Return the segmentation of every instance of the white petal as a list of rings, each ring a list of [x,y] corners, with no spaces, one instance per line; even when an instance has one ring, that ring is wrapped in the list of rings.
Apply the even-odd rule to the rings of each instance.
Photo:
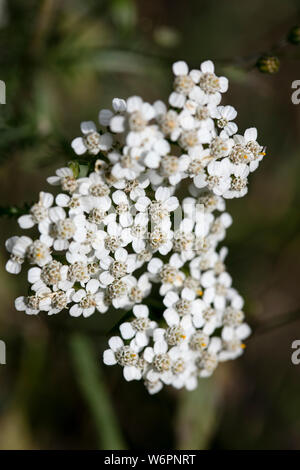
[[[104,150],[106,151],[110,149],[111,147],[113,142],[113,138],[111,134],[110,133],[106,133],[100,136],[99,144],[100,150]]]
[[[21,228],[26,229],[33,227],[35,223],[34,222],[33,217],[30,215],[24,215],[18,218],[18,224],[19,224]]]
[[[175,310],[170,308],[166,309],[163,315],[166,321],[169,326],[178,325],[179,323],[179,316]]]
[[[224,326],[223,330],[222,331],[222,338],[226,341],[231,341],[234,337],[234,330],[233,328],[228,326]]]
[[[33,267],[28,270],[28,281],[32,284],[40,280],[41,269],[37,267]]]
[[[108,342],[109,345],[112,350],[115,351],[122,347],[124,344],[122,340],[119,336],[114,336],[110,338]]]
[[[99,277],[101,283],[105,286],[111,284],[113,282],[114,278],[108,271],[104,271],[106,272],[101,273]]]
[[[26,309],[26,305],[24,301],[24,296],[21,296],[15,299],[15,307],[17,311],[24,311]]]
[[[72,140],[71,145],[76,154],[80,155],[85,153],[87,149],[81,136],[76,138]],[[51,177],[46,180],[51,184],[55,184],[54,181],[55,181],[54,178],[56,177]]]
[[[111,119],[110,124],[110,129],[113,131],[111,132],[120,133],[124,131],[124,120],[125,120],[123,116],[115,116]]]
[[[145,332],[137,332],[136,335],[135,340],[136,344],[140,347],[144,347],[148,344],[149,340]]]
[[[179,205],[179,201],[178,201],[177,197],[173,196],[166,201],[166,206],[169,211],[173,211],[176,210]]]
[[[83,311],[81,307],[80,307],[76,304],[75,304],[70,308],[69,312],[70,316],[74,317],[78,317],[82,314],[82,310]]]
[[[82,121],[80,127],[83,134],[86,134],[97,131],[95,123],[92,121],[84,121],[83,123]]]
[[[86,285],[86,291],[91,293],[94,294],[96,293],[99,287],[99,281],[95,279],[91,279]]]
[[[118,98],[114,98],[112,101],[112,105],[115,112],[122,112],[126,111],[126,101],[123,99]]]
[[[66,216],[66,214],[63,208],[61,207],[54,207],[50,209],[49,210],[49,217],[51,221],[55,223],[59,221],[59,220],[63,220]]]
[[[207,61],[202,62],[200,67],[202,72],[207,73],[214,73],[214,65],[212,61],[211,60],[207,60]]]
[[[137,253],[139,253],[144,250],[145,246],[145,241],[141,239],[134,239],[132,242],[132,246],[133,250]]]
[[[119,217],[119,221],[122,226],[123,227],[127,227],[131,226],[133,222],[133,218],[131,214],[128,212],[126,213],[122,213]]]
[[[67,195],[62,193],[57,195],[55,201],[57,205],[63,207],[67,207],[68,204],[71,198]]]
[[[50,193],[44,192],[40,192],[40,200],[43,206],[47,208],[48,208],[53,204],[54,196]]]
[[[166,307],[170,307],[171,306],[176,302],[178,301],[179,297],[177,293],[173,291],[169,291],[164,298],[163,302]]]
[[[131,113],[140,109],[143,103],[143,100],[138,96],[133,96],[127,99],[127,110],[130,114]]]
[[[19,238],[18,236],[15,236],[11,237],[5,241],[5,247],[8,252],[11,253],[13,248],[18,240]]]
[[[189,70],[188,67],[188,66],[185,61],[178,61],[174,63],[172,67],[174,75],[187,75]]]
[[[148,271],[152,274],[157,274],[161,268],[162,268],[163,264],[162,260],[161,260],[157,258],[153,258],[148,264]]]
[[[155,193],[155,197],[157,201],[161,201],[163,202],[170,198],[170,189],[165,187],[161,187],[157,189]]]
[[[54,241],[53,246],[55,250],[60,251],[67,249],[69,244],[67,240],[66,240],[59,239]]]
[[[245,323],[241,324],[236,330],[236,332],[237,336],[241,339],[244,339],[248,337],[251,333],[251,328]]]
[[[107,109],[101,109],[98,116],[99,123],[103,126],[108,126],[112,117],[113,117],[113,113],[111,110]]]
[[[155,354],[162,354],[166,353],[168,349],[168,345],[167,345],[166,341],[162,340],[158,341],[156,341],[154,345],[154,350]]]
[[[124,323],[120,325],[120,330],[121,336],[125,339],[130,339],[134,337],[135,335],[135,331],[132,326],[130,322],[124,322]]]
[[[149,311],[148,307],[145,305],[135,305],[133,308],[133,312],[136,317],[139,318],[144,318],[148,317]]]
[[[152,347],[147,347],[146,349],[145,347],[144,354],[144,358],[147,362],[151,363],[153,361],[154,355],[154,351]]]
[[[144,212],[148,206],[151,202],[151,200],[147,197],[140,197],[137,201],[135,205],[136,209],[140,212]]]
[[[221,92],[225,93],[228,89],[228,83],[229,83],[227,78],[225,77],[219,77],[219,81]]]
[[[118,248],[115,252],[115,259],[120,262],[126,262],[128,254],[126,250],[127,249],[122,248]]]
[[[59,185],[61,180],[60,177],[57,176],[47,177],[47,182],[52,185]]]
[[[21,270],[21,264],[17,263],[16,261],[8,260],[5,267],[6,271],[12,274],[19,274]]]
[[[126,381],[138,380],[141,378],[141,374],[136,367],[132,366],[125,366],[123,370],[123,375]]]
[[[257,139],[257,129],[253,127],[254,128],[249,128],[245,131],[244,136],[244,137],[247,142],[250,141],[256,141]]]
[[[145,165],[149,168],[155,169],[159,167],[160,161],[160,156],[155,152],[151,151],[150,153],[149,151],[144,159],[144,161]]]
[[[115,357],[114,352],[110,349],[106,350],[105,350],[103,354],[103,360],[104,364],[109,365],[113,365],[117,364],[117,361]]]
[[[169,104],[174,107],[177,108],[182,108],[184,105],[186,100],[184,95],[181,94],[173,91],[169,97]]]
[[[86,291],[84,289],[80,289],[74,293],[72,297],[72,300],[75,302],[80,302],[86,295]]]

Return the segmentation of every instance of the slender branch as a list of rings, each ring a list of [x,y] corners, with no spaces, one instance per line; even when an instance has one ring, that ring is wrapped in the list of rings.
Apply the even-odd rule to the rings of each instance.
[[[235,66],[243,69],[250,70],[255,68],[259,59],[266,54],[275,55],[279,54],[290,44],[287,38],[287,34],[286,34],[264,51],[249,54],[245,56],[237,56],[233,58],[225,58],[215,59],[215,62],[225,66],[228,65]],[[119,46],[117,47],[113,46],[109,46],[100,49],[100,52],[112,52],[130,53],[139,56],[155,60],[163,63],[168,66],[179,58],[169,56],[129,47]],[[190,58],[189,62],[192,68],[200,66],[198,62]]]
[[[0,206],[0,217],[7,217],[9,218],[18,217],[22,215],[26,214],[29,212],[30,208],[33,204],[34,203],[23,203],[25,204],[21,207],[15,206]]]
[[[264,334],[274,330],[280,327],[282,327],[290,323],[300,320],[300,309],[297,309],[297,310],[286,313],[280,314],[273,317],[268,320],[261,323],[259,323],[253,327],[254,331],[254,336]]]

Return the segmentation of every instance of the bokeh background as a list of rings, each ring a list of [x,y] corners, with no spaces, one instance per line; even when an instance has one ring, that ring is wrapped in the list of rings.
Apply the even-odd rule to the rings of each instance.
[[[14,277],[3,270],[8,254],[1,248],[0,297],[0,338],[7,343],[7,364],[0,367],[0,449],[9,449],[295,449],[300,449],[300,367],[291,363],[291,343],[300,336],[300,107],[291,103],[292,82],[300,78],[300,46],[288,45],[278,52],[282,67],[276,75],[263,74],[252,66],[259,56],[285,37],[290,28],[299,22],[299,2],[295,0],[238,1],[194,0],[184,2],[172,0],[149,1],[119,0],[0,0],[0,78],[7,83],[7,104],[0,106],[0,193],[1,215],[36,199],[38,192],[47,188],[45,178],[71,158],[70,141],[78,134],[81,120],[97,120],[98,108],[109,107],[112,98],[138,94],[151,101],[159,98],[167,100],[172,80],[170,66],[174,60],[184,59],[195,68],[208,57],[215,61],[218,72],[229,76],[230,88],[223,101],[239,109],[238,123],[240,130],[255,125],[259,130],[259,141],[267,146],[267,155],[257,172],[252,175],[248,197],[230,201],[227,206],[234,219],[226,241],[229,251],[227,263],[235,285],[246,298],[246,313],[254,332],[241,359],[221,365],[212,378],[202,380],[197,390],[191,393],[166,390],[150,398],[142,383],[124,383],[120,368],[106,368],[100,363],[107,333],[118,320],[116,314],[71,320],[65,312],[51,319],[42,315],[32,318],[14,310],[13,299],[23,293],[25,278]],[[15,218],[1,217],[1,246],[7,237],[19,233]]]

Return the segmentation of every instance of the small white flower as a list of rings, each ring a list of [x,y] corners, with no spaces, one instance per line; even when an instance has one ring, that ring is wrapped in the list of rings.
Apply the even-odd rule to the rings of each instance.
[[[131,208],[128,198],[125,192],[120,190],[117,190],[112,194],[112,198],[115,205],[117,214],[118,214],[119,222],[122,227],[129,227],[133,222],[133,217],[130,212]]]
[[[139,348],[134,341],[129,345],[125,345],[122,339],[118,336],[114,336],[110,338],[109,343],[110,349],[105,350],[103,356],[103,360],[104,364],[109,365],[113,365],[118,364],[123,367],[123,373],[125,380],[129,381],[134,380],[140,380],[142,375],[141,370],[137,367],[139,358],[138,353]]]
[[[114,113],[124,113],[126,110],[126,101],[123,99],[117,98],[113,98],[112,103],[113,111],[112,111],[108,109],[104,109],[100,110],[98,117],[99,119],[99,123],[103,126],[109,126],[111,118],[114,116]]]
[[[21,311],[25,311],[26,314],[31,315],[36,315],[42,310],[47,311],[51,304],[51,298],[49,294],[51,294],[51,290],[46,288],[38,292],[33,295],[27,297],[21,296],[15,299],[15,306],[16,310]]]
[[[87,151],[93,155],[97,155],[101,151],[108,151],[111,147],[113,140],[112,135],[109,133],[102,134],[98,133],[95,123],[91,121],[86,121],[81,123],[81,130],[84,136],[73,139],[71,145],[76,154],[81,155]]]
[[[119,248],[114,252],[114,257],[108,256],[100,260],[100,265],[103,270],[99,277],[100,281],[103,286],[107,286],[117,279],[120,279],[128,274],[133,272],[136,268],[136,256],[128,253],[125,248]]]
[[[75,177],[74,176],[73,171],[68,167],[64,167],[59,169],[56,171],[56,176],[52,176],[47,178],[47,182],[52,185],[61,185],[61,186],[63,190],[71,193],[75,191],[77,187],[78,183]]]
[[[168,325],[170,326],[179,324],[180,320],[186,318],[188,323],[188,324],[192,321],[197,328],[201,328],[205,322],[202,313],[206,306],[202,300],[196,297],[195,292],[187,288],[182,289],[180,296],[177,292],[172,290],[168,291],[164,299],[164,303],[167,308],[163,315]]]
[[[241,163],[239,164],[231,164],[232,171],[231,176],[231,184],[227,191],[223,194],[225,198],[234,198],[243,197],[248,191],[248,186],[247,188],[249,171],[249,165]]]
[[[117,115],[113,117],[110,121],[110,128],[112,132],[119,133],[124,132],[126,123],[128,124],[130,130],[128,134],[126,139],[127,145],[132,146],[138,146],[141,144],[143,137],[143,133],[145,130],[149,121],[154,117],[155,113],[154,109],[149,103],[145,103],[139,96],[135,96],[128,98],[126,106],[127,116],[123,115]]]
[[[149,218],[146,213],[139,213],[134,217],[134,221],[131,227],[125,228],[122,233],[122,235],[127,244],[131,243],[133,249],[135,253],[140,253],[146,248],[147,229]]]
[[[55,201],[56,205],[65,209],[68,208],[69,210],[69,215],[76,215],[85,212],[89,212],[92,208],[92,201],[88,197],[82,196],[78,194],[73,194],[70,196],[66,194],[61,193],[56,196]]]
[[[262,146],[258,144],[257,139],[257,129],[253,127],[248,129],[244,132],[244,136],[238,135],[234,135],[233,139],[236,145],[234,146],[230,155],[231,160],[235,163],[249,163],[250,173],[256,170],[260,162],[265,155],[265,152]]]
[[[224,333],[222,330],[223,347],[219,354],[219,361],[225,361],[234,359],[240,356],[243,352],[245,345],[241,342],[245,339],[251,334],[251,330],[249,326],[245,323],[233,330],[225,328]]]
[[[220,99],[220,93],[226,92],[228,88],[228,79],[224,77],[217,77],[214,72],[214,65],[212,61],[208,60],[203,62],[202,62],[200,67],[201,73],[199,79],[199,86],[204,93],[205,93],[208,98],[208,103],[215,102]]]
[[[59,289],[66,290],[71,287],[69,282],[67,280],[68,266],[61,263],[55,260],[51,260],[50,262],[46,264],[42,267],[33,267],[29,269],[27,275],[29,283],[32,283],[31,289],[34,291],[38,291],[46,286],[51,286],[55,290]]]
[[[133,304],[137,304],[142,302],[144,298],[148,296],[151,290],[151,283],[149,282],[149,278],[147,273],[143,273],[138,279],[133,276],[126,276],[126,283],[128,287],[128,295],[129,301]]]
[[[174,85],[174,92],[170,94],[169,101],[170,105],[176,108],[182,108],[185,104],[187,99],[192,96],[192,93],[199,78],[198,74],[196,70],[190,72],[187,64],[183,61],[178,61],[173,64],[173,72],[175,76]]]
[[[71,217],[66,217],[65,211],[60,207],[54,207],[49,210],[49,218],[39,224],[39,228],[41,235],[39,239],[49,247],[53,246],[54,249],[60,251],[64,250],[68,248],[71,240],[74,240],[78,242],[83,242],[86,237],[86,233],[85,224],[86,220],[84,214],[78,214]]]
[[[222,131],[221,135],[227,136],[231,136],[237,132],[238,128],[236,124],[231,121],[237,117],[237,111],[231,106],[218,106],[217,108],[213,108],[211,114],[213,118],[217,119],[217,125]]]
[[[133,314],[136,318],[130,322],[125,322],[120,325],[120,331],[122,338],[127,340],[134,338],[136,343],[139,347],[144,347],[148,344],[150,335],[151,336],[154,329],[157,325],[156,322],[149,320],[149,310],[147,306],[143,305],[137,305],[133,307]]]
[[[182,260],[185,261],[192,259],[194,256],[194,246],[195,236],[193,232],[194,226],[194,222],[189,218],[184,218],[180,223],[178,230],[174,232],[173,243],[173,247],[174,251],[179,253]]]
[[[70,308],[69,312],[71,316],[77,317],[81,315],[86,318],[93,314],[97,308],[102,299],[98,296],[97,292],[100,286],[99,282],[95,279],[91,279],[91,280],[87,282],[85,289],[80,289],[72,295],[72,301],[76,303]]]
[[[201,277],[201,282],[205,290],[204,294],[203,299],[207,304],[213,303],[216,309],[224,309],[226,304],[226,300],[227,294],[232,282],[231,276],[226,272],[221,273],[219,276],[215,276],[214,272],[211,270],[207,270]]]
[[[170,213],[177,209],[179,203],[177,197],[171,196],[171,192],[170,188],[166,187],[159,187],[155,192],[155,200],[151,200],[150,198],[146,197],[142,197],[138,199],[135,205],[136,209],[140,212],[150,211],[148,212],[155,223],[159,223],[163,221],[163,219],[168,218]]]
[[[207,187],[211,190],[217,195],[223,195],[230,188],[231,182],[230,173],[231,175],[231,166],[229,160],[225,159],[221,161],[214,161],[208,164],[207,169],[207,174],[198,175],[194,179],[194,183],[196,187],[200,188]]]
[[[39,202],[33,205],[30,210],[30,214],[19,217],[18,220],[19,226],[24,229],[28,229],[48,218],[48,210],[53,203],[54,198],[52,194],[43,192],[40,192]]]
[[[174,287],[181,287],[185,278],[184,274],[180,269],[184,263],[181,259],[178,254],[173,254],[170,258],[168,263],[164,264],[162,260],[158,258],[153,258],[148,264],[148,270],[150,274],[150,279],[156,282],[161,282],[160,293],[163,296],[170,290]]]
[[[21,270],[22,265],[25,260],[28,247],[32,244],[32,240],[28,237],[24,236],[19,237],[15,236],[8,239],[5,244],[7,251],[11,254],[10,258],[7,262],[5,267],[8,272],[12,274],[19,274]]]

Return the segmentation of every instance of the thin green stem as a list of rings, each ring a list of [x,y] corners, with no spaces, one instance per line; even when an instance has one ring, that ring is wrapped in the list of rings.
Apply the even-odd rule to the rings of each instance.
[[[98,436],[99,448],[119,450],[126,449],[126,447],[110,397],[109,392],[105,386],[101,372],[100,359],[98,364],[93,351],[91,343],[88,338],[78,333],[71,336],[70,341],[70,345],[76,377],[80,388],[89,408],[96,427]]]

